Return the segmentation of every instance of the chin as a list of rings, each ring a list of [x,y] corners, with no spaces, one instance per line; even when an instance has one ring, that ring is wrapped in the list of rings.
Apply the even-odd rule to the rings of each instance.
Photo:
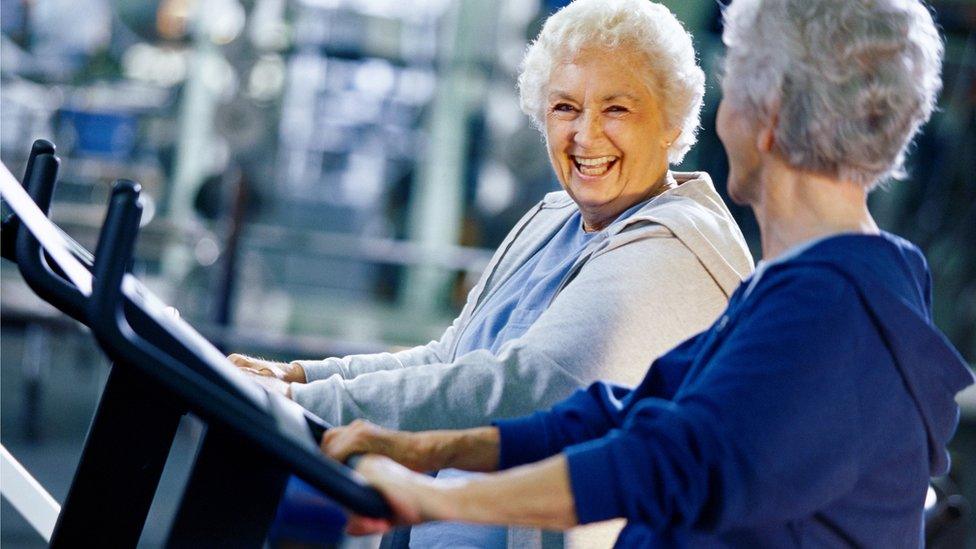
[[[728,195],[732,202],[740,206],[748,206],[748,202],[740,195],[737,187],[730,182],[727,188]]]
[[[747,186],[738,178],[734,174],[730,173],[727,181],[727,192],[730,199],[736,204],[740,206],[749,206],[751,203],[750,196],[752,195],[748,191]]]
[[[588,204],[601,201],[605,194],[605,189],[600,187],[573,180],[566,190],[579,202]]]

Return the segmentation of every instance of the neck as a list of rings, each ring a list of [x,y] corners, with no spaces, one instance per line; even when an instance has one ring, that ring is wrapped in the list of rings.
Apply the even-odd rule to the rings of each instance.
[[[773,161],[761,171],[758,198],[752,205],[760,227],[763,256],[765,260],[774,259],[790,248],[811,240],[842,233],[858,233],[877,234],[879,230],[867,207],[867,193],[862,187],[850,182],[798,171],[777,161]]]
[[[584,232],[595,232],[600,231],[607,227],[625,211],[638,203],[645,201],[666,191],[677,186],[677,182],[670,171],[666,169],[656,182],[644,192],[631,197],[617,197],[622,200],[620,204],[609,203],[600,208],[589,211],[581,207],[580,211],[583,223]]]

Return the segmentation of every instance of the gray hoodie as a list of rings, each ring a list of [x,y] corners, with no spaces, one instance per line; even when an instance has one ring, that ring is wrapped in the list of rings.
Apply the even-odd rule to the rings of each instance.
[[[651,361],[681,341],[707,327],[725,307],[728,297],[754,266],[741,232],[705,173],[673,173],[677,185],[654,198],[627,219],[611,224],[593,239],[570,270],[544,312],[521,337],[507,342],[495,355],[483,349],[456,356],[456,344],[476,310],[567,221],[578,208],[565,192],[551,192],[524,216],[501,244],[476,286],[470,292],[462,312],[438,340],[400,352],[350,356],[316,361],[301,361],[310,383],[290,385],[293,399],[332,424],[341,425],[359,417],[387,427],[407,430],[454,429],[484,426],[494,419],[518,416],[553,405],[577,389],[599,379],[633,384],[640,380]]]

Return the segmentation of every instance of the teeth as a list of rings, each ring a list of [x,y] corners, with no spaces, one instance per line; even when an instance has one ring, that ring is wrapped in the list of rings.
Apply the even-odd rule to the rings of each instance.
[[[606,156],[595,158],[586,158],[574,156],[574,160],[579,164],[585,166],[598,166],[602,164],[606,164],[611,162],[617,158],[614,156]]]
[[[589,176],[600,176],[606,173],[609,169],[612,163],[617,160],[617,156],[607,156],[592,158],[585,158],[574,156],[572,157],[578,169],[582,174]]]

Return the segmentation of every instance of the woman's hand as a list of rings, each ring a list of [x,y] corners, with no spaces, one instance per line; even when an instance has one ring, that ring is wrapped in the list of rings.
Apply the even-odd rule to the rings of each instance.
[[[295,361],[289,363],[275,362],[234,353],[228,356],[228,360],[236,366],[249,373],[260,376],[276,378],[287,383],[306,383],[307,381],[304,369]]]
[[[446,520],[485,524],[525,526],[557,530],[565,530],[578,524],[574,501],[570,486],[568,466],[565,456],[560,454],[539,462],[519,467],[503,472],[462,479],[438,480],[410,470],[385,457],[373,455],[364,456],[358,463],[356,469],[368,482],[382,494],[393,510],[392,519],[378,519],[352,515],[347,526],[347,531],[354,535],[382,533],[395,526],[409,525],[438,520]]]
[[[434,520],[445,520],[450,518],[444,510],[450,509],[448,502],[448,493],[438,488],[434,479],[425,475],[414,472],[386,457],[374,455],[362,457],[355,470],[362,475],[370,485],[381,493],[389,504],[394,514],[390,519],[380,519],[351,514],[345,530],[351,535],[368,535],[388,532],[392,527],[411,525]]]
[[[321,448],[325,454],[341,462],[346,461],[350,456],[358,454],[377,454],[386,456],[407,467],[416,471],[436,470],[438,464],[431,463],[430,452],[424,450],[431,445],[425,443],[425,437],[431,437],[426,433],[410,433],[386,429],[366,421],[356,419],[347,426],[331,428],[325,432],[321,444]]]
[[[340,461],[345,461],[353,454],[379,454],[389,457],[415,471],[432,471],[447,468],[456,468],[469,471],[485,472],[496,470],[498,462],[499,435],[496,427],[486,427],[461,430],[449,430],[414,432],[405,432],[386,429],[362,420],[355,420],[347,426],[329,429],[322,438],[321,447],[324,453]]]
[[[290,384],[273,377],[256,374],[251,374],[247,377],[253,382],[270,392],[279,394],[287,398],[291,399]]]

